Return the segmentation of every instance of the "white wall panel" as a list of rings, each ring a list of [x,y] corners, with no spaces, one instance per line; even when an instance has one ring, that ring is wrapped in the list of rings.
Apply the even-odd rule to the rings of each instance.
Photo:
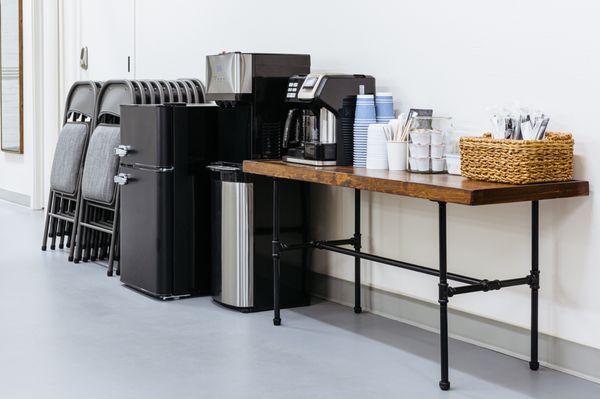
[[[485,107],[515,101],[542,108],[552,116],[551,129],[573,131],[576,139],[576,178],[591,180],[591,198],[545,201],[541,205],[541,281],[540,328],[546,333],[600,348],[600,292],[594,286],[600,279],[600,245],[600,213],[595,211],[600,202],[593,192],[600,177],[600,143],[597,125],[600,62],[599,25],[596,20],[600,12],[600,2],[533,1],[497,0],[484,2],[431,0],[411,1],[306,0],[300,3],[274,0],[242,1],[142,0],[135,3],[135,34],[136,78],[195,76],[204,77],[204,56],[226,50],[311,53],[313,70],[371,74],[376,76],[378,89],[392,91],[404,109],[411,106],[432,107],[439,114],[454,116],[459,130],[472,134],[489,129]],[[452,271],[488,278],[525,276],[529,270],[529,204],[519,204],[472,208],[448,206],[449,267]],[[433,203],[378,194],[366,194],[363,205],[366,249],[426,265],[437,266],[437,212]],[[527,288],[518,287],[491,294],[474,294],[453,298],[450,306],[518,325],[529,326],[529,297]],[[313,199],[320,238],[341,238],[352,234],[353,196],[348,190],[317,188]],[[435,279],[380,265],[366,265],[363,278],[370,285],[433,301],[438,293]],[[319,253],[315,261],[315,270],[351,280],[353,276],[352,259],[333,254]],[[115,39],[114,35],[99,31],[96,41]]]

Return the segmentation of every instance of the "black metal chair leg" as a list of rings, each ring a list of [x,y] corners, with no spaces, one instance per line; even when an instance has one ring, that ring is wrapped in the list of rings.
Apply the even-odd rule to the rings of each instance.
[[[532,201],[532,261],[530,282],[531,294],[531,356],[529,364],[531,370],[539,370],[538,351],[538,301],[539,279],[539,201]]]
[[[71,247],[71,239],[73,235],[73,223],[70,222],[66,224],[66,229],[65,233],[66,237],[65,247],[70,249]],[[71,261],[72,260],[69,256],[69,261]]]
[[[74,220],[72,228],[72,234],[70,238],[70,248],[68,261],[73,261],[74,259],[76,244],[79,239],[81,230],[79,227],[80,215],[82,207],[82,203],[81,192],[79,192],[76,198],[75,203],[74,216],[73,220]]]
[[[53,190],[50,190],[50,192],[48,202],[46,208],[46,217],[44,231],[43,235],[42,246],[41,247],[42,251],[46,251],[47,247],[47,242],[51,217],[50,215],[54,196],[53,195]]]
[[[361,192],[359,189],[355,189],[355,222],[354,243],[354,247],[355,251],[360,252],[362,247],[361,238]],[[357,315],[362,312],[361,301],[361,260],[359,257],[355,257],[355,302],[354,311]]]
[[[51,250],[55,250],[56,246],[57,228],[57,222],[58,222],[57,218],[53,217],[51,217],[50,226],[50,231],[51,243],[50,248]],[[53,202],[51,210],[52,210],[52,213],[57,213],[59,208],[60,199],[55,198]]]
[[[59,237],[59,242],[58,246],[60,250],[64,248],[64,236],[66,228],[65,224],[67,223],[63,220],[59,218],[58,225],[58,229],[57,233],[60,238]],[[59,211],[60,213],[64,213],[64,211],[68,205],[68,201],[63,198],[59,202]]]
[[[280,308],[280,246],[279,235],[280,231],[279,218],[279,184],[278,179],[274,178],[273,181],[273,234],[272,249],[273,267],[274,313],[273,324],[277,326],[281,325]]]
[[[84,242],[84,237],[87,233],[81,224],[85,219],[84,218],[87,211],[87,205],[82,198],[80,205],[81,209],[78,220],[78,224],[77,231],[75,238],[75,244],[74,263],[78,263],[82,259],[82,255]]]
[[[440,313],[440,343],[441,357],[440,361],[441,369],[441,378],[439,382],[439,387],[443,390],[449,390],[450,386],[448,366],[448,318],[447,314],[448,294],[447,271],[446,224],[446,202],[438,202],[439,212],[439,269],[440,273],[439,278],[439,301]]]

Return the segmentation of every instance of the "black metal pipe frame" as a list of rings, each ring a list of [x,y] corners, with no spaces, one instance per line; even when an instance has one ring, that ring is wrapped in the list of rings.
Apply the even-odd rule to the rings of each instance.
[[[447,281],[447,265],[446,212],[446,202],[438,202],[439,213],[439,285],[439,299],[438,299],[440,311],[440,344],[441,354],[440,358],[441,374],[441,378],[439,382],[439,387],[443,390],[449,390],[450,387],[448,365],[448,319],[447,315],[448,295],[449,287]]]
[[[529,364],[531,369],[536,371],[539,367],[538,356],[538,332],[539,248],[539,201],[532,201],[532,260],[530,275],[524,277],[504,280],[489,280],[470,277],[447,272],[447,247],[446,202],[438,202],[439,244],[439,270],[366,253],[361,252],[360,211],[360,190],[355,189],[355,229],[354,236],[349,239],[322,241],[312,241],[296,244],[286,244],[279,241],[279,194],[278,180],[273,179],[273,238],[272,245],[274,276],[274,317],[273,321],[275,325],[281,325],[279,297],[280,283],[279,279],[280,269],[280,252],[311,248],[331,251],[355,257],[355,301],[354,312],[361,313],[360,263],[361,259],[389,265],[438,277],[440,318],[440,356],[441,378],[438,386],[443,390],[450,390],[448,359],[448,306],[449,298],[455,295],[477,292],[486,292],[519,285],[529,285],[531,289],[531,357]],[[448,280],[458,281],[467,285],[455,287],[449,286]],[[341,248],[345,245],[352,245],[355,249]]]
[[[274,291],[274,313],[273,324],[277,326],[281,325],[280,310],[280,300],[279,296],[280,286],[280,255],[281,247],[279,239],[279,231],[280,227],[279,218],[279,184],[278,179],[274,178],[273,181],[273,229],[272,252],[273,263]]]
[[[353,244],[355,252],[355,302],[354,311],[357,315],[362,312],[361,301],[361,257],[357,255],[360,253],[362,247],[361,232],[361,192],[359,189],[355,189],[355,232],[353,238]]]
[[[531,370],[539,370],[538,353],[538,301],[539,279],[539,267],[538,263],[539,257],[539,201],[532,201],[532,215],[531,219],[532,231],[532,265],[530,275],[531,301],[531,352],[530,363],[529,363]]]

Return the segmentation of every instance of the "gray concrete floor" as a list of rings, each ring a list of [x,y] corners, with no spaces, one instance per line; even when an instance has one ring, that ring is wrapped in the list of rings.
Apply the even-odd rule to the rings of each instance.
[[[244,315],[216,306],[207,298],[160,302],[123,287],[117,278],[107,278],[101,265],[68,263],[64,251],[40,251],[43,214],[0,201],[0,398],[120,399],[125,398],[261,398],[378,398],[600,398],[600,385],[544,368],[531,372],[525,362],[465,343],[450,340],[450,354],[452,391],[442,393],[438,388],[438,335],[371,314],[354,315],[350,308],[326,302],[318,302],[309,307],[283,311],[283,327],[272,327],[270,312]]]

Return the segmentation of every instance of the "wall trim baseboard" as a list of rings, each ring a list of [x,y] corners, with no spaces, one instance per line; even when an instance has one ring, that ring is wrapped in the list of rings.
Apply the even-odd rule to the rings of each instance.
[[[0,188],[0,199],[16,204],[27,207],[30,207],[31,203],[31,197],[28,195],[8,190]]]
[[[527,329],[449,308],[449,333],[450,337],[527,361],[529,360],[529,345],[530,335]],[[437,305],[413,298],[363,285],[361,297],[363,309],[377,315],[389,318],[439,334],[439,311]],[[600,349],[587,346],[541,333],[539,337],[539,359],[540,365],[600,384]],[[349,281],[317,273],[311,273],[311,285],[314,296],[352,308],[354,303],[354,284]]]

